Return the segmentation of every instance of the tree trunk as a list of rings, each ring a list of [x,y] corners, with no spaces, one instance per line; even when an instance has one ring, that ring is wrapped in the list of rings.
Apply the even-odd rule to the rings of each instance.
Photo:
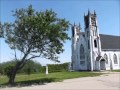
[[[28,55],[31,49],[32,48],[29,48],[25,55],[23,57],[20,62],[17,62],[15,66],[12,68],[11,69],[10,73],[9,74],[11,75],[8,75],[9,79],[8,84],[11,86],[15,85],[14,84],[15,77],[18,70],[22,68],[27,61],[26,58]]]
[[[14,82],[16,74],[17,71],[12,70],[12,72],[10,74],[8,84],[11,86],[15,85],[14,84]]]
[[[15,77],[17,73],[18,70],[22,68],[23,67],[20,68],[21,65],[25,63],[21,61],[21,62],[16,63],[16,64],[11,70],[8,76],[9,78],[8,84],[11,86],[15,85],[14,84]]]

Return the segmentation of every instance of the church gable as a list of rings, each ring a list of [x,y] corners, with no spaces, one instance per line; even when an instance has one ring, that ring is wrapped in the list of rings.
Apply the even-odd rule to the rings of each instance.
[[[85,49],[86,47],[86,46],[85,33],[83,32],[81,32],[79,36],[79,41],[78,39],[77,46],[79,50],[80,48],[81,43],[84,47]]]

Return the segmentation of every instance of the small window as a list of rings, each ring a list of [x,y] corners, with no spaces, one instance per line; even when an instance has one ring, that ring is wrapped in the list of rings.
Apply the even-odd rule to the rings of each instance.
[[[105,57],[106,64],[108,64],[108,58],[107,54],[104,54],[104,59]]]
[[[115,53],[113,56],[114,64],[118,64],[117,57]]]
[[[97,49],[97,42],[98,41],[94,40],[94,45]]]
[[[93,32],[93,37],[94,35],[94,30]]]
[[[80,59],[85,59],[85,53],[83,45],[81,43],[80,50]]]
[[[74,27],[72,27],[72,37],[74,37]]]

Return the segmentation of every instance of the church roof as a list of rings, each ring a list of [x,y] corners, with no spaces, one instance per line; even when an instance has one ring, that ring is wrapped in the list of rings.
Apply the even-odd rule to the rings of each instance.
[[[101,43],[101,47],[102,49],[111,50],[120,50],[120,36],[116,36],[110,35],[100,34]]]

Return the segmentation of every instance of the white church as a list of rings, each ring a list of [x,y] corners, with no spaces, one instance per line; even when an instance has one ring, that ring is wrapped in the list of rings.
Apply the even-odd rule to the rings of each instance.
[[[99,34],[99,30],[97,20],[97,16],[94,10],[94,13],[90,13],[90,11],[88,11],[88,14],[84,16],[85,29],[83,33],[81,30],[81,29],[80,25],[75,25],[77,24],[72,25],[72,46],[71,44],[72,51],[72,55],[71,60],[72,58],[71,68],[74,70],[88,70],[92,71],[99,70],[116,70],[120,69],[120,36],[107,35],[103,34]]]

